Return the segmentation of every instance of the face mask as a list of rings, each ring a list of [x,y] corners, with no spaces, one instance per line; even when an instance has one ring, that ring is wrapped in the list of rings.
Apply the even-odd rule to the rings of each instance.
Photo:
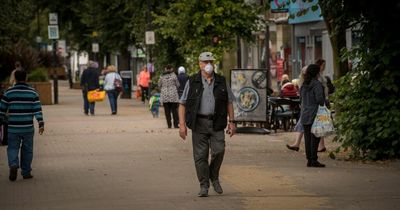
[[[211,74],[213,71],[213,65],[210,63],[208,63],[205,67],[204,69],[207,74]]]

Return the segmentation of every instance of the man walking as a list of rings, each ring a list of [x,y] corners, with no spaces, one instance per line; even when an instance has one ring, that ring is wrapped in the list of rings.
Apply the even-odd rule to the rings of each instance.
[[[200,71],[196,74],[190,77],[186,84],[180,101],[179,112],[179,119],[180,125],[179,134],[181,138],[185,140],[188,126],[192,131],[193,152],[196,170],[201,189],[198,195],[200,197],[207,197],[211,179],[214,190],[219,194],[223,193],[219,180],[219,171],[223,160],[225,149],[225,138],[224,129],[228,124],[228,129],[227,133],[232,137],[235,132],[235,126],[233,123],[234,112],[232,103],[233,99],[233,94],[224,77],[214,73],[214,68],[213,64],[214,58],[211,52],[202,52],[199,57],[199,63]],[[211,150],[211,163],[208,162],[210,148]],[[229,124],[226,122],[229,115]]]
[[[33,157],[33,140],[34,132],[33,117],[35,117],[39,125],[39,134],[41,135],[44,131],[44,124],[41,105],[37,92],[25,83],[27,75],[25,70],[16,70],[14,76],[15,76],[16,84],[5,92],[0,104],[0,116],[1,122],[5,122],[8,114],[8,147],[7,149],[8,163],[10,170],[9,181],[16,181],[18,169],[20,166],[22,171],[21,173],[24,179],[28,179],[33,178],[31,171],[31,165]],[[21,149],[21,158],[20,163],[18,158],[20,147]]]
[[[93,61],[89,61],[88,64],[88,68],[84,70],[81,76],[81,78],[80,85],[81,85],[84,104],[84,114],[88,116],[90,111],[91,116],[95,116],[95,102],[89,102],[88,99],[88,92],[94,90],[99,89],[99,80],[98,63]]]

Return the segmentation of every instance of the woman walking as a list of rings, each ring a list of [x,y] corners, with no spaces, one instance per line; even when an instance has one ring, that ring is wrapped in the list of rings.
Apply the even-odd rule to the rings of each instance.
[[[172,113],[173,119],[174,128],[179,128],[178,106],[179,102],[178,90],[179,86],[179,82],[177,77],[175,74],[171,65],[167,65],[163,74],[160,78],[158,84],[158,85],[161,90],[161,95],[160,99],[161,103],[163,103],[165,114],[167,122],[168,128],[172,127],[171,119],[171,115]]]
[[[150,77],[151,77],[146,65],[144,65],[141,72],[140,71],[138,83],[141,90],[142,102],[144,104],[146,99],[149,100],[149,93]]]
[[[307,161],[307,167],[325,167],[325,165],[319,162],[317,154],[318,150],[318,146],[320,139],[315,136],[311,133],[311,128],[317,113],[319,105],[323,105],[325,101],[324,90],[322,83],[318,79],[319,74],[320,70],[320,65],[312,64],[308,66],[304,76],[304,82],[300,89],[301,103],[301,117],[300,121],[302,122],[304,130],[305,145]]]
[[[116,89],[115,84],[117,83],[114,81],[118,80],[120,81],[122,80],[120,76],[117,72],[117,70],[115,66],[113,65],[111,65],[107,67],[107,75],[105,76],[104,83],[104,89],[107,93],[108,98],[110,103],[111,110],[111,114],[114,115],[118,114],[117,113],[117,101],[120,91]]]

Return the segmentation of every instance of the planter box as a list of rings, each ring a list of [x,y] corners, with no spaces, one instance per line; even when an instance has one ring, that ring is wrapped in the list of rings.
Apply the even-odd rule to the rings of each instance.
[[[38,92],[40,100],[42,105],[49,105],[53,104],[52,101],[52,83],[50,82],[28,82],[28,84],[32,87]]]
[[[52,101],[52,83],[50,82],[27,82],[28,85],[32,87],[38,92],[40,101],[42,105],[49,105],[53,104]],[[2,86],[4,89],[5,90],[6,90],[11,86],[7,83],[3,83]]]

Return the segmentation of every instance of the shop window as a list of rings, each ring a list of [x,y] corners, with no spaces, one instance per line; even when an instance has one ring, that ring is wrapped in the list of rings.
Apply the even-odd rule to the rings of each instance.
[[[322,58],[322,36],[315,36],[314,39],[314,58],[315,58],[314,60],[321,58]]]

